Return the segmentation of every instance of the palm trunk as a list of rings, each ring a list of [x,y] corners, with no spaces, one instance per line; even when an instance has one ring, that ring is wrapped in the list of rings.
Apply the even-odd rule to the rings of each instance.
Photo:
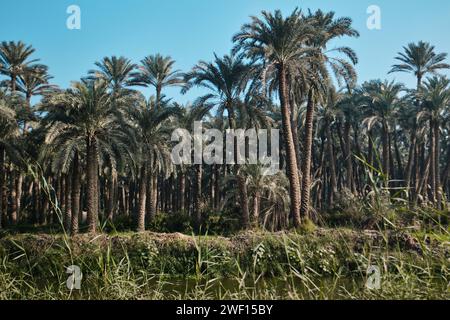
[[[337,186],[336,169],[335,162],[336,164],[335,156],[333,150],[333,144],[330,125],[328,119],[327,122],[325,126],[327,138],[327,150],[329,159],[330,175],[330,186],[329,207],[333,208],[334,196],[337,192]]]
[[[261,195],[259,191],[256,191],[254,196],[253,203],[253,218],[255,227],[258,227],[259,223],[260,204]]]
[[[194,210],[194,214],[196,226],[199,229],[202,223],[201,208],[200,209],[201,194],[202,184],[201,186],[202,178],[202,166],[200,165],[195,165],[194,168],[194,197],[193,202]]]
[[[66,184],[65,182],[66,187],[65,194],[66,195],[62,195],[65,197],[65,218],[64,220],[65,230],[69,231],[71,229],[72,211],[71,202],[73,201],[71,200],[72,194],[72,187],[71,174],[69,173],[65,175]]]
[[[435,184],[434,188],[436,193],[435,196],[437,202],[437,206],[440,210],[441,206],[441,202],[442,198],[440,183],[440,169],[439,167],[440,149],[439,124],[438,120],[435,120],[434,123],[433,131],[434,139],[434,164]]]
[[[351,137],[350,135],[351,125],[349,121],[346,121],[344,125],[344,129],[345,157],[347,173],[347,178],[346,176],[347,184],[347,188],[348,188],[350,192],[354,193],[353,172],[353,163],[351,151]]]
[[[146,165],[144,164],[141,169],[140,181],[139,186],[139,204],[137,218],[137,232],[141,232],[145,231],[145,220],[146,202],[147,192],[146,194],[147,180],[147,172]]]
[[[180,179],[179,183],[180,187],[180,195],[179,199],[180,205],[180,211],[184,213],[185,209],[185,199],[186,187],[185,174],[182,168],[180,170]]]
[[[71,235],[76,235],[79,231],[79,225],[80,205],[81,183],[80,171],[79,164],[79,156],[77,150],[74,156],[72,174],[72,188],[71,205],[72,209],[71,224]]]
[[[436,167],[435,165],[436,161],[435,159],[436,153],[435,146],[436,148],[434,129],[434,122],[435,122],[431,117],[430,120],[430,152],[429,152],[431,157],[430,164],[430,176],[431,182],[430,180],[431,190],[431,198],[434,204],[436,201],[436,191],[437,193],[436,184],[436,170],[435,172]]]
[[[300,214],[303,217],[309,217],[309,204],[310,198],[311,176],[312,154],[313,135],[314,109],[314,104],[313,89],[310,89],[308,95],[308,100],[305,123],[305,137],[303,162],[302,181],[301,207]]]
[[[17,211],[16,190],[16,173],[15,169],[11,166],[10,179],[10,191],[11,189],[10,196],[11,209],[10,216],[10,221],[12,225],[16,225],[17,223]]]
[[[4,171],[5,151],[3,147],[4,146],[0,146],[0,229],[2,229],[4,212],[3,213],[4,207],[4,203],[3,205],[5,187],[4,182],[5,184],[5,169]]]
[[[287,174],[290,185],[291,215],[293,218],[294,226],[299,226],[301,222],[300,214],[301,198],[299,177],[297,161],[295,151],[295,147],[292,133],[291,124],[290,109],[288,97],[288,91],[285,66],[281,63],[278,67],[279,85],[279,95],[281,107],[282,118],[283,138],[286,150]]]
[[[96,231],[98,216],[98,199],[97,195],[98,191],[98,182],[97,184],[98,176],[98,172],[96,163],[97,161],[97,151],[96,142],[95,138],[89,138],[87,142],[87,213],[88,233],[95,233]]]
[[[242,175],[238,174],[237,179],[238,186],[240,194],[240,200],[242,206],[242,225],[244,229],[248,229],[250,225],[249,220],[249,210],[248,199],[247,188],[246,184],[245,179]]]
[[[388,129],[387,125],[385,121],[383,121],[382,138],[382,161],[384,177],[386,181],[389,181],[390,164],[389,161],[389,148],[388,133]]]

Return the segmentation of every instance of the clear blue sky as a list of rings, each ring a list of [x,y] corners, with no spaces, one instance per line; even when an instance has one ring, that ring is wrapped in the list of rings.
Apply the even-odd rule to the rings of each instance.
[[[367,80],[386,77],[395,55],[408,42],[422,40],[428,41],[435,45],[439,52],[450,52],[450,0],[411,1],[403,0],[256,0],[50,0],[14,0],[1,3],[0,40],[21,40],[36,47],[36,57],[49,66],[55,83],[66,88],[72,80],[77,80],[93,67],[93,63],[105,56],[123,55],[138,63],[147,54],[160,53],[171,56],[177,61],[176,68],[188,71],[199,59],[212,60],[214,51],[220,55],[228,53],[232,46],[231,37],[248,20],[249,15],[258,15],[261,10],[281,9],[286,15],[296,7],[336,11],[337,16],[348,16],[353,19],[355,28],[361,33],[360,38],[340,42],[354,48],[359,56],[360,62],[357,67],[360,82]],[[368,16],[366,12],[368,5],[377,5],[381,8],[382,30],[368,30],[366,26]],[[81,8],[81,30],[70,30],[66,29],[67,7],[74,4]],[[170,89],[165,93],[181,102],[194,100],[199,93],[195,90],[182,97],[178,90]],[[405,75],[394,75],[396,79],[410,86],[414,86],[414,79]]]

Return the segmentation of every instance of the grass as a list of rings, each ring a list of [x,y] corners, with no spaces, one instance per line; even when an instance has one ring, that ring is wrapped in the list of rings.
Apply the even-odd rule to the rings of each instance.
[[[4,234],[0,239],[0,299],[241,299],[450,299],[448,284],[450,280],[448,234],[436,232],[431,236],[421,233],[401,230],[369,231],[358,231],[342,228],[316,228],[303,233],[289,232],[270,233],[252,231],[240,233],[228,238],[217,236],[191,236],[178,233],[168,234],[148,232],[140,234],[125,233],[101,234],[95,237],[84,235],[71,239],[62,234]],[[81,290],[68,290],[66,268],[71,265],[79,265],[83,273]],[[366,288],[367,270],[373,264],[381,270],[381,290],[370,290]]]

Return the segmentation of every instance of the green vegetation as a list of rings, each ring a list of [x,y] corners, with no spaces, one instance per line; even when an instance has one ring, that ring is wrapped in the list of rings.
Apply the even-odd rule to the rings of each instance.
[[[0,42],[0,299],[76,298],[87,299],[169,299],[188,298],[279,299],[380,298],[447,299],[449,278],[450,111],[450,80],[438,73],[450,68],[446,53],[439,53],[427,42],[410,43],[396,56],[391,72],[408,72],[417,80],[416,88],[407,88],[401,83],[378,79],[358,84],[355,68],[359,58],[351,48],[338,45],[341,38],[360,36],[348,17],[336,17],[334,12],[296,10],[285,17],[279,10],[254,17],[233,36],[233,50],[223,57],[216,56],[212,62],[200,61],[189,71],[176,70],[174,60],[159,54],[149,55],[136,64],[124,57],[103,57],[87,75],[66,89],[52,85],[47,66],[37,62],[34,48],[20,41]],[[192,132],[195,121],[222,132],[230,129],[281,130],[280,171],[272,176],[266,175],[261,154],[255,163],[234,164],[191,162],[176,166],[171,158],[172,134],[177,128]],[[164,94],[167,87],[177,87],[184,93],[196,87],[205,91],[191,104],[181,105]],[[67,291],[65,269],[73,264],[81,267],[84,275],[82,291]],[[382,273],[382,289],[369,291],[365,286],[369,266],[378,266]],[[152,90],[148,100],[139,89]],[[251,153],[248,144],[243,153]]]

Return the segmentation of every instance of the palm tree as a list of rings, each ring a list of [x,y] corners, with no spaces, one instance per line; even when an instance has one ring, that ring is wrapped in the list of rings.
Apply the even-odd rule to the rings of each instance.
[[[206,103],[202,104],[186,105],[184,106],[176,104],[174,105],[180,109],[178,116],[177,114],[176,123],[177,127],[185,129],[192,132],[194,128],[194,122],[203,120],[213,106]],[[193,168],[193,212],[195,224],[197,228],[200,228],[202,221],[201,202],[202,180],[203,173],[202,164],[195,164]],[[184,203],[185,191],[185,185],[183,168],[181,168],[181,175],[180,179],[181,183],[180,197],[184,200],[181,201]]]
[[[154,218],[156,206],[155,200],[156,184],[150,183],[149,178],[156,176],[159,168],[164,168],[169,169],[170,163],[170,156],[169,145],[171,129],[170,120],[180,112],[178,106],[167,106],[167,101],[156,102],[154,95],[147,101],[141,96],[136,107],[127,109],[128,116],[134,129],[138,143],[140,147],[138,151],[138,163],[140,175],[139,186],[139,197],[138,212],[136,218],[137,231],[141,232],[145,230],[145,219],[146,215],[147,201],[151,201],[149,217],[150,219]],[[151,198],[147,199],[148,188],[153,188],[149,194]],[[158,108],[154,107],[157,103],[160,107]]]
[[[283,139],[287,156],[287,169],[290,185],[291,209],[291,215],[297,227],[300,223],[300,186],[296,154],[291,125],[291,107],[289,101],[289,85],[287,82],[287,71],[304,58],[308,50],[303,46],[311,35],[310,26],[304,22],[301,12],[296,9],[288,16],[284,18],[280,10],[276,10],[273,14],[265,11],[262,12],[262,19],[253,16],[251,23],[246,24],[241,27],[241,31],[232,38],[235,43],[234,51],[243,51],[251,60],[260,60],[266,65],[274,65],[277,71],[278,92],[281,106],[282,119]]]
[[[132,74],[133,77],[131,81],[133,84],[146,87],[150,86],[155,88],[156,92],[156,103],[155,107],[158,107],[162,97],[162,91],[164,87],[182,86],[184,82],[182,73],[178,70],[173,69],[175,62],[170,56],[163,57],[161,54],[147,56],[141,61],[141,65],[138,67],[139,71]]]
[[[27,117],[33,119],[31,112],[31,100],[33,96],[42,96],[50,92],[56,88],[56,86],[49,84],[49,80],[53,78],[47,73],[47,68],[42,66],[40,67],[31,67],[29,68],[17,78],[17,90],[25,95],[27,111]],[[27,132],[28,130],[28,126],[27,119],[25,119],[24,127],[24,131]]]
[[[391,152],[390,148],[391,144],[390,132],[392,129],[392,121],[395,116],[396,111],[403,106],[403,101],[399,95],[404,90],[404,86],[399,83],[385,81],[383,82],[379,81],[365,82],[362,86],[362,95],[366,98],[366,102],[363,106],[367,108],[368,115],[364,121],[370,132],[375,124],[380,124],[382,136],[382,168],[386,181],[389,180],[391,169],[390,156]]]
[[[440,127],[448,113],[446,109],[450,106],[450,80],[445,77],[434,76],[426,81],[421,88],[419,95],[422,102],[423,111],[419,113],[419,117],[426,116],[429,120],[430,135],[431,175],[431,192],[433,200],[437,200],[437,205],[440,206],[442,197],[440,186],[440,170],[439,166],[440,154]]]
[[[5,157],[7,153],[10,157],[17,153],[16,148],[15,139],[19,133],[19,128],[16,119],[16,113],[13,106],[14,102],[12,97],[8,96],[0,91],[0,229],[2,228],[3,216],[6,212],[4,212],[4,205],[3,200],[6,199],[5,176]]]
[[[450,65],[444,62],[447,57],[447,53],[436,53],[434,46],[426,42],[420,41],[416,44],[411,42],[407,46],[403,47],[403,52],[399,52],[395,58],[399,63],[393,65],[389,73],[400,72],[404,72],[414,74],[417,82],[416,89],[418,92],[422,84],[422,79],[429,74],[435,74],[444,69],[449,69]],[[412,176],[413,163],[418,161],[414,158],[416,146],[416,123],[414,123],[410,133],[410,143],[408,163],[406,171],[405,184],[405,188],[412,188],[410,184]],[[419,101],[417,101],[417,110],[419,107]],[[415,166],[418,170],[418,165]]]
[[[53,96],[50,100],[51,111],[45,119],[49,123],[46,143],[58,147],[58,155],[57,162],[63,168],[68,168],[72,161],[75,168],[79,166],[78,160],[83,149],[86,155],[86,201],[88,224],[88,232],[95,233],[97,225],[99,208],[98,207],[99,200],[98,187],[99,161],[104,158],[111,159],[117,159],[130,153],[130,147],[132,134],[127,125],[120,119],[124,118],[119,113],[122,109],[117,107],[127,105],[129,97],[125,96],[116,97],[116,106],[112,109],[111,96],[108,91],[108,84],[101,80],[82,80],[73,84],[71,89]],[[75,176],[79,171],[73,169],[74,175],[73,180],[77,181],[79,177]],[[76,210],[71,211],[76,215]],[[75,184],[74,188],[79,188]]]
[[[342,18],[334,18],[335,12],[324,13],[320,9],[313,14],[311,14],[306,18],[314,29],[314,33],[308,43],[313,49],[310,60],[310,71],[313,73],[310,75],[307,108],[305,123],[305,136],[302,175],[301,216],[308,216],[309,208],[311,181],[311,169],[312,151],[313,133],[314,113],[315,105],[319,95],[326,95],[329,76],[327,69],[329,67],[339,83],[344,80],[350,90],[356,80],[356,73],[353,66],[358,61],[356,55],[352,49],[348,47],[339,47],[329,50],[328,46],[331,41],[345,36],[354,37],[358,37],[359,33],[352,27],[352,20],[346,17]],[[344,57],[334,55],[334,53],[342,54]]]
[[[237,108],[242,105],[241,96],[246,88],[252,74],[253,70],[252,66],[244,62],[243,56],[231,54],[220,58],[216,55],[213,63],[208,63],[204,61],[200,61],[193,69],[193,70],[185,75],[186,87],[182,90],[185,92],[194,86],[205,87],[212,92],[200,98],[196,103],[202,105],[206,103],[211,107],[217,107],[220,114],[226,111],[228,119],[228,124],[230,129],[237,129],[236,124],[236,116]],[[242,196],[242,210],[244,224],[247,228],[249,215],[246,195],[244,178],[238,175],[237,184]],[[237,157],[237,143],[234,143],[235,171],[238,172]]]
[[[112,98],[111,102],[114,108],[116,98],[127,90],[126,88],[132,84],[132,74],[136,67],[130,60],[124,57],[111,56],[113,57],[104,57],[101,61],[94,63],[99,70],[90,70],[89,73],[90,77],[94,79],[97,78],[102,79],[107,82]],[[109,191],[107,211],[107,216],[109,220],[113,219],[116,209],[115,205],[116,203],[118,185],[117,184],[117,173],[112,164],[110,166],[108,181],[109,183]]]
[[[40,60],[37,59],[29,60],[30,56],[34,53],[35,49],[31,47],[33,46],[28,46],[21,41],[17,42],[9,42],[3,41],[0,45],[0,67],[1,65],[0,74],[10,77],[10,86],[11,92],[15,93],[16,89],[16,81],[19,76],[24,75],[29,68],[36,68],[41,66],[34,63]]]

